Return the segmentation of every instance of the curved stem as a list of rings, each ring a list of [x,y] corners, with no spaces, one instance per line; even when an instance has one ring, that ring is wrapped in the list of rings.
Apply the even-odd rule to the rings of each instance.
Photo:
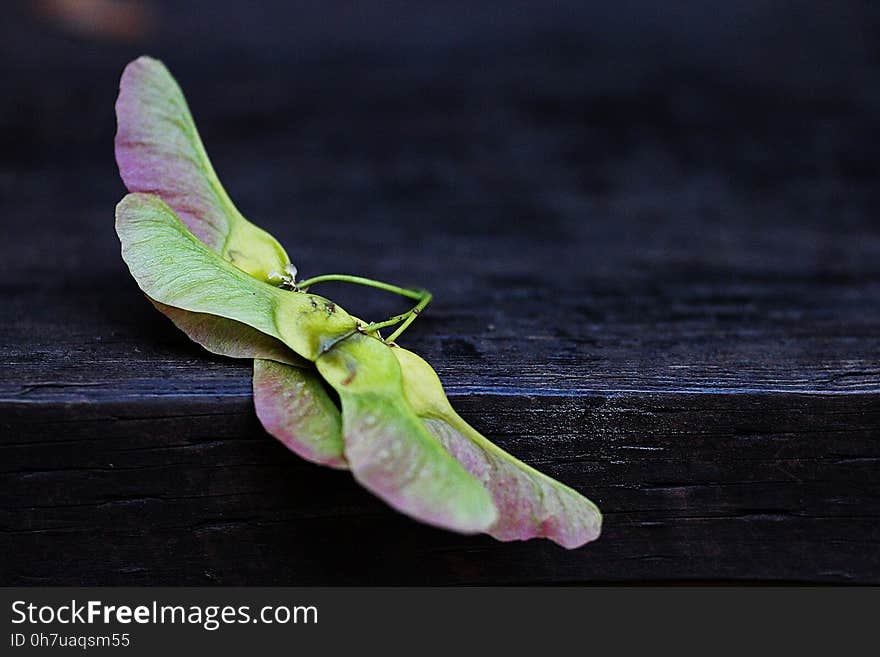
[[[431,293],[427,291],[423,291],[423,297],[420,301],[410,312],[409,317],[384,341],[389,342],[394,342],[419,315],[432,299]]]
[[[361,331],[365,333],[373,333],[380,329],[395,325],[407,319],[412,313],[412,309],[399,315],[394,316],[385,321],[371,323],[361,327]]]
[[[421,299],[423,295],[423,291],[404,288],[386,283],[367,278],[357,276],[340,274],[328,274],[310,278],[296,284],[301,291],[306,291],[313,285],[318,283],[336,281],[357,284],[375,288],[390,292],[406,297],[414,299]]]
[[[426,290],[420,290],[404,288],[372,279],[357,276],[341,274],[329,274],[313,277],[297,283],[297,289],[306,292],[312,285],[323,282],[344,282],[362,285],[394,293],[409,298],[418,300],[417,304],[407,312],[390,318],[386,320],[369,324],[359,329],[365,333],[373,333],[382,328],[402,323],[385,341],[392,342],[402,334],[406,329],[420,314],[433,298],[432,294]]]

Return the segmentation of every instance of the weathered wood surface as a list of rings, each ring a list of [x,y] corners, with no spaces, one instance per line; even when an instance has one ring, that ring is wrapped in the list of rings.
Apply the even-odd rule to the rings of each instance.
[[[610,49],[598,56],[588,41],[559,34],[482,46],[433,44],[414,51],[384,46],[332,53],[245,42],[228,51],[203,34],[204,48],[174,49],[175,30],[143,46],[98,45],[52,34],[30,20],[17,18],[0,28],[0,48],[10,70],[2,78],[0,177],[3,221],[0,344],[0,584],[132,584],[553,583],[666,581],[880,582],[880,250],[877,61],[856,51],[856,81],[836,75],[853,69],[848,59],[803,85],[709,67],[708,71]],[[393,513],[342,474],[303,463],[263,433],[252,411],[249,364],[211,357],[187,341],[140,296],[118,255],[111,209],[124,192],[112,161],[113,101],[120,67],[144,48],[167,60],[186,90],[214,163],[243,212],[281,237],[305,276],[337,270],[432,288],[436,300],[404,341],[435,364],[461,414],[501,446],[591,496],[606,512],[605,534],[597,543],[571,553],[544,542],[505,544],[428,529]],[[329,286],[321,289],[360,316],[376,319],[397,305],[369,292]]]

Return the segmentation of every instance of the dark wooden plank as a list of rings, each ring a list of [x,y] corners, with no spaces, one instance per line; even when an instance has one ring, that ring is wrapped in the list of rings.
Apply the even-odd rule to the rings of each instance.
[[[351,50],[289,43],[267,26],[265,39],[224,44],[169,9],[167,30],[138,45],[97,45],[50,32],[30,18],[14,17],[0,28],[0,54],[10,69],[0,82],[0,201],[6,233],[0,247],[0,553],[3,584],[159,584],[526,583],[660,581],[880,582],[880,202],[878,142],[880,69],[868,49],[828,50],[857,28],[832,22],[810,40],[812,63],[782,77],[762,66],[613,48],[576,22],[541,34],[514,20],[509,35],[477,16],[466,43],[444,33],[405,40],[351,37]],[[216,167],[244,212],[283,239],[304,275],[340,270],[432,288],[437,300],[404,340],[436,365],[462,415],[505,448],[592,496],[607,512],[604,538],[583,550],[567,552],[545,543],[507,544],[435,531],[395,515],[341,474],[301,463],[262,432],[251,410],[249,365],[202,354],[146,303],[125,271],[112,228],[112,208],[123,192],[112,161],[113,101],[120,68],[143,48],[168,60],[184,85]],[[330,285],[325,291],[359,316],[379,318],[395,307],[393,299]],[[795,29],[773,47],[799,53],[805,37]],[[876,23],[858,14],[859,29],[877,35]],[[233,15],[219,2],[216,21]],[[191,49],[174,48],[185,31]],[[711,52],[703,42],[687,54]]]
[[[6,580],[18,583],[438,583],[681,580],[877,581],[880,497],[872,479],[880,457],[876,431],[880,416],[879,397],[743,395],[734,408],[726,396],[677,394],[610,398],[602,396],[532,397],[469,395],[455,400],[463,413],[504,447],[593,496],[607,512],[605,537],[585,550],[570,552],[539,542],[503,545],[482,537],[460,537],[422,527],[392,513],[352,483],[347,475],[302,463],[262,433],[253,416],[247,395],[226,398],[222,407],[213,399],[188,399],[180,415],[169,415],[165,400],[58,406],[50,416],[41,408],[21,405],[12,413],[18,439],[3,446],[4,539],[16,548],[15,557],[6,562]]]

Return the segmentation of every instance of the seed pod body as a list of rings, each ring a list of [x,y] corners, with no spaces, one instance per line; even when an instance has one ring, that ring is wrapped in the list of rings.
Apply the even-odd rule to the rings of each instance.
[[[319,372],[340,396],[346,460],[355,478],[365,487],[396,509],[424,522],[463,533],[485,532],[497,520],[497,511],[487,490],[472,476],[429,434],[421,420],[406,401],[402,388],[400,367],[390,348],[378,339],[357,333],[338,343],[316,361]]]

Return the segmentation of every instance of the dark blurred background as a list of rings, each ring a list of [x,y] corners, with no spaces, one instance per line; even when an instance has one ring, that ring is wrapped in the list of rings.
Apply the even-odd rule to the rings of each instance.
[[[144,52],[163,59],[180,80],[221,177],[247,216],[282,233],[295,221],[313,272],[337,268],[327,241],[335,235],[334,224],[355,216],[378,231],[400,231],[414,247],[430,236],[467,252],[467,236],[494,232],[499,239],[529,232],[539,248],[542,233],[564,232],[571,221],[601,225],[591,240],[637,239],[677,261],[702,260],[723,249],[721,266],[747,271],[756,257],[772,268],[770,251],[791,238],[805,241],[806,271],[835,274],[879,256],[860,240],[820,240],[828,226],[843,233],[877,209],[880,10],[876,2],[733,2],[498,2],[290,2],[37,0],[4,3],[0,32],[0,183],[6,228],[34,245],[16,251],[21,259],[74,259],[91,249],[112,249],[109,209],[123,192],[112,160],[113,104],[123,64]],[[21,218],[38,219],[48,200],[73,190],[79,219],[68,228],[84,242],[80,255],[51,253],[51,235],[36,233]],[[591,267],[626,273],[620,253],[593,250]],[[366,247],[381,246],[368,236],[354,235]],[[791,224],[815,227],[791,237]]]
[[[880,341],[880,3],[864,1],[599,2],[293,2],[38,0],[3,3],[0,12],[0,432],[6,436],[0,525],[0,579],[8,583],[463,583],[623,581],[878,581],[877,442]],[[545,542],[512,545],[430,530],[388,510],[342,475],[303,465],[262,433],[252,411],[250,363],[211,357],[192,344],[141,298],[119,255],[112,208],[124,193],[113,158],[114,100],[124,64],[143,53],[162,59],[181,83],[218,174],[242,212],[284,242],[303,277],[337,271],[430,288],[436,298],[403,342],[433,363],[462,416],[514,454],[591,496],[607,514],[604,538],[584,550],[564,553]],[[365,319],[380,319],[401,304],[387,295],[330,285],[318,289]]]

